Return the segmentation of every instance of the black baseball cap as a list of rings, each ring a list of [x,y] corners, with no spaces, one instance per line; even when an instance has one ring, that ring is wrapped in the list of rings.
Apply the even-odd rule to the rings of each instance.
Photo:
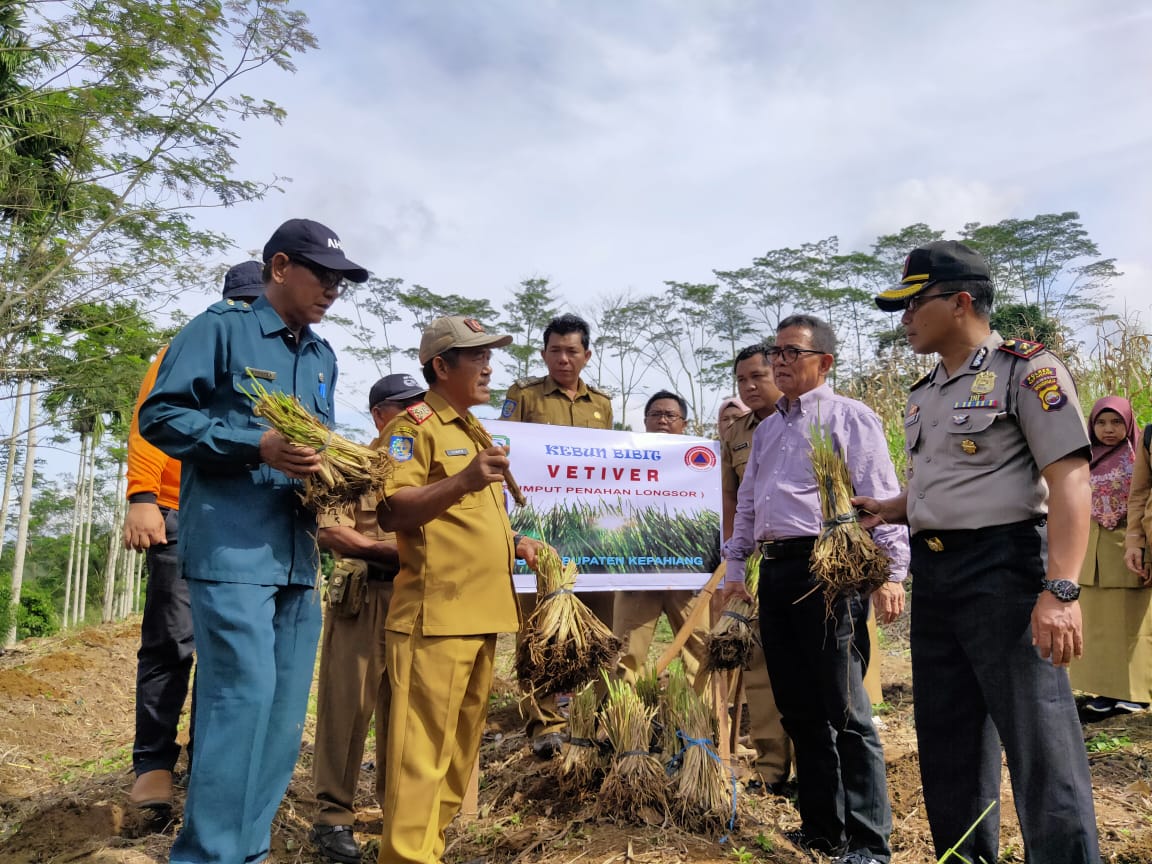
[[[263,266],[260,262],[252,260],[232,266],[225,275],[222,295],[224,299],[253,298],[263,295],[264,285],[262,276]]]
[[[957,241],[935,241],[916,248],[906,257],[901,282],[876,295],[875,302],[882,311],[895,312],[904,309],[908,300],[939,282],[980,280],[991,281],[991,275],[986,261],[978,252]]]
[[[384,401],[401,401],[425,394],[427,390],[426,386],[422,385],[411,375],[404,373],[396,373],[385,376],[377,381],[370,390],[369,397],[369,409]]]
[[[318,222],[306,219],[290,219],[280,226],[265,245],[263,251],[263,262],[268,263],[276,253],[283,253],[290,257],[299,258],[331,270],[341,272],[346,279],[358,283],[366,282],[369,275],[367,270],[349,260],[345,255],[339,238],[332,230]]]

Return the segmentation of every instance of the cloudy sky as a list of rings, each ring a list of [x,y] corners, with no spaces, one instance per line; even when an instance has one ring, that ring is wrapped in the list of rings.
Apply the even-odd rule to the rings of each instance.
[[[348,255],[376,272],[440,291],[487,297],[499,306],[520,279],[545,275],[578,309],[600,294],[628,289],[655,291],[664,280],[709,281],[713,269],[741,266],[766,250],[839,235],[842,249],[865,247],[875,236],[920,220],[952,233],[964,223],[1076,210],[1093,238],[1127,275],[1116,286],[1115,307],[1148,311],[1152,303],[1152,5],[1118,0],[924,3],[901,0],[858,2],[547,0],[388,0],[303,1],[321,48],[298,58],[298,73],[263,72],[244,81],[241,91],[276,100],[289,112],[286,124],[242,126],[241,172],[264,179],[272,172],[294,178],[283,195],[206,217],[210,226],[228,231],[242,250],[259,248],[279,221],[296,215],[320,219],[341,234]],[[354,412],[372,373],[346,360],[344,403]]]

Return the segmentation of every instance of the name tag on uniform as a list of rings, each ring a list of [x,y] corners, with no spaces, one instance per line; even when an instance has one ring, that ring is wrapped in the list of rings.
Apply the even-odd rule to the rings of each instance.
[[[245,372],[252,377],[271,381],[276,379],[276,375],[275,371],[257,369],[249,367],[245,367]]]
[[[468,455],[469,451],[467,448],[457,448],[455,449],[448,449],[445,451],[445,455],[450,456],[455,456]]]
[[[731,448],[734,452],[739,451],[745,449],[749,447],[749,442],[742,442],[742,443],[735,445]]]

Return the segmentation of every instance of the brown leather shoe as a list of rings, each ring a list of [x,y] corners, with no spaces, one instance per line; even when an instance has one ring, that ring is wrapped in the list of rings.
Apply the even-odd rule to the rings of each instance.
[[[160,769],[145,772],[137,777],[129,796],[129,803],[133,806],[144,809],[168,808],[172,806],[173,798],[173,776],[171,771]]]

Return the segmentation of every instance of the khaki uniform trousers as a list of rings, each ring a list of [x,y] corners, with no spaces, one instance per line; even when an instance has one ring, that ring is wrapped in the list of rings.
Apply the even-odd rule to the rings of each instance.
[[[519,705],[520,715],[526,718],[525,734],[530,739],[549,733],[561,732],[567,724],[567,720],[557,707],[556,694],[541,694],[534,700],[527,697],[521,699]],[[578,592],[577,596],[607,627],[612,628],[614,597],[616,592],[608,591],[599,592]],[[536,595],[532,593],[517,595],[522,615],[522,620],[526,622],[536,606]],[[517,634],[516,643],[518,649],[522,638],[522,632]]]
[[[355,797],[369,722],[375,712],[376,720],[376,797],[382,805],[383,798],[390,691],[385,662],[385,621],[392,592],[392,583],[369,579],[363,605],[356,616],[342,616],[330,608],[325,608],[317,689],[317,713],[313,769],[314,789],[318,804],[316,825],[353,825],[355,821]]]
[[[613,632],[623,643],[617,671],[618,676],[633,684],[646,663],[661,613],[667,614],[673,634],[677,633],[685,622],[695,600],[694,592],[686,590],[664,591],[621,591],[616,593],[613,618]],[[706,615],[689,637],[681,653],[689,681],[693,681],[704,655],[708,624]]]
[[[390,630],[386,634],[386,661],[392,693],[387,740],[387,767],[382,805],[383,831],[380,844],[379,864],[438,864],[444,851],[446,827],[459,812],[480,746],[494,672],[496,635],[426,637],[421,634],[422,621],[418,618],[410,635]]]

